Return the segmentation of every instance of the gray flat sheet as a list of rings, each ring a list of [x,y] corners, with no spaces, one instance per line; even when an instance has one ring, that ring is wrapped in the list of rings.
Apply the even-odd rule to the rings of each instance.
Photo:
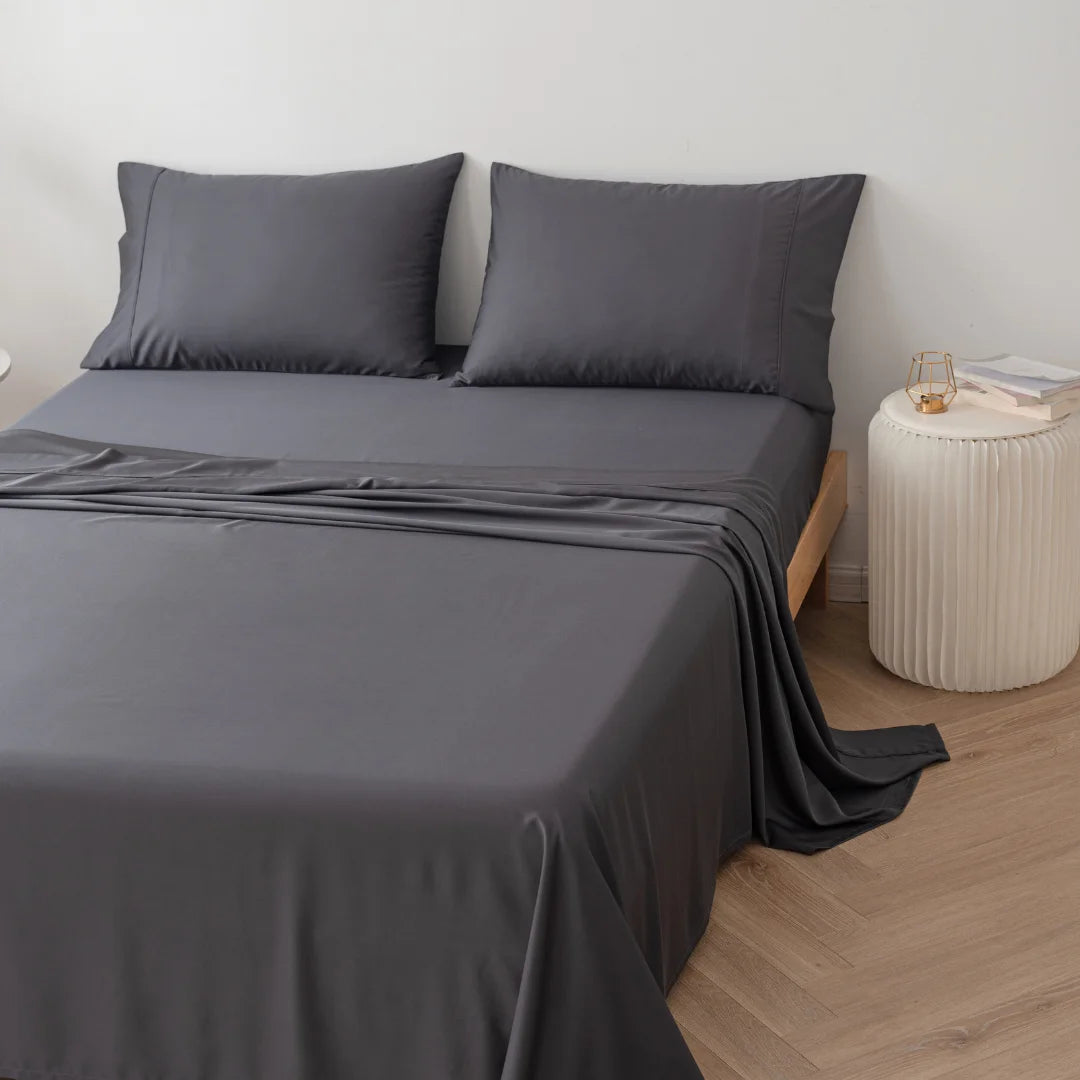
[[[90,418],[125,430],[105,446],[19,430],[0,436],[0,686],[0,858],[11,868],[0,897],[0,1076],[104,1080],[353,1080],[356,1076],[485,1080],[676,1080],[699,1076],[662,998],[707,921],[717,860],[751,835],[803,850],[829,845],[900,812],[922,765],[946,756],[932,728],[842,737],[824,727],[785,612],[779,519],[773,484],[722,464],[619,463],[611,421],[561,398],[547,441],[516,404],[520,424],[471,416],[490,442],[473,461],[389,464],[243,460],[118,447],[146,417]],[[608,461],[522,464],[522,425],[551,454],[569,437]],[[642,399],[623,405],[627,454],[654,433]],[[412,429],[449,458],[470,455],[464,421],[437,437]],[[409,437],[372,413],[359,434],[378,428],[382,463]],[[85,376],[64,394],[105,391],[128,372]],[[418,396],[484,394],[432,384]],[[233,438],[223,418],[197,438]],[[130,373],[156,389],[166,373]],[[43,427],[55,402],[30,419]]]
[[[19,425],[76,437],[228,455],[378,462],[438,462],[443,464],[693,470],[715,469],[756,477],[772,489],[780,517],[780,557],[789,560],[818,487],[830,436],[831,418],[779,397],[715,392],[602,388],[452,388],[448,377],[435,380],[239,372],[118,371],[85,373],[23,419]],[[442,356],[449,376],[458,357],[448,349]]]

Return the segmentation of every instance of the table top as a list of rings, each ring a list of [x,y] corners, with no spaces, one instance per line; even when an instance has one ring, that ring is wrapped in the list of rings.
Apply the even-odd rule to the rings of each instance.
[[[919,434],[948,439],[984,439],[1011,438],[1035,434],[1064,424],[1067,418],[1050,422],[954,401],[945,413],[927,414],[918,412],[904,390],[898,390],[885,398],[880,405],[881,413],[893,424]]]
[[[9,354],[4,350],[0,348],[0,382],[9,374],[11,367],[11,359]]]

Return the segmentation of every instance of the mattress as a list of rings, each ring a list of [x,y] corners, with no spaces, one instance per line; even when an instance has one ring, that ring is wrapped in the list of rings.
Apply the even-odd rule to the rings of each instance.
[[[383,377],[234,372],[109,371],[84,373],[20,421],[20,426],[84,438],[197,451],[210,454],[381,462],[438,462],[448,464],[725,471],[754,476],[769,486],[781,519],[781,557],[788,562],[819,486],[831,430],[831,417],[776,396],[713,392],[608,388],[509,387],[467,388],[450,386],[458,356],[446,349],[441,379],[413,380]]]
[[[104,371],[83,376],[0,438],[0,686],[0,860],[19,868],[0,893],[0,1077],[111,1080],[333,1080],[365,1076],[483,1080],[688,1080],[699,1076],[663,998],[708,920],[718,860],[752,836],[808,852],[896,816],[925,765],[947,756],[934,728],[842,733],[828,730],[807,677],[784,601],[784,565],[817,485],[829,424],[779,399],[695,392],[473,389],[371,377]]]

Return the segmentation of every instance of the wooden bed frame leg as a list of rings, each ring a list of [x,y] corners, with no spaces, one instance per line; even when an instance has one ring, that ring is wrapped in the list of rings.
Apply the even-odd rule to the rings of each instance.
[[[804,605],[814,608],[825,608],[829,598],[828,586],[829,554],[826,552],[815,575],[812,580],[806,594]]]
[[[828,600],[828,549],[842,518],[847,505],[847,483],[846,454],[842,451],[831,451],[827,457],[818,494],[812,507],[787,570],[787,587],[790,610],[794,618],[805,599],[814,607],[823,607]]]

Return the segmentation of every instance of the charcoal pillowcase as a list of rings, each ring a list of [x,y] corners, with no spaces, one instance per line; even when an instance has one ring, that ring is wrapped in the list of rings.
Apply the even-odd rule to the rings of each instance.
[[[121,163],[118,176],[127,230],[120,242],[121,282],[114,318],[92,345],[82,367],[270,371],[421,376],[433,371],[435,308],[442,244],[450,201],[464,155],[456,154],[417,164],[376,170],[305,176],[191,174],[140,163]]]
[[[751,185],[674,185],[559,179],[496,163],[491,173],[492,223],[487,272],[474,333],[459,382],[468,385],[569,385],[665,387],[772,393],[827,412],[833,408],[827,369],[834,286],[865,176],[842,175]]]

